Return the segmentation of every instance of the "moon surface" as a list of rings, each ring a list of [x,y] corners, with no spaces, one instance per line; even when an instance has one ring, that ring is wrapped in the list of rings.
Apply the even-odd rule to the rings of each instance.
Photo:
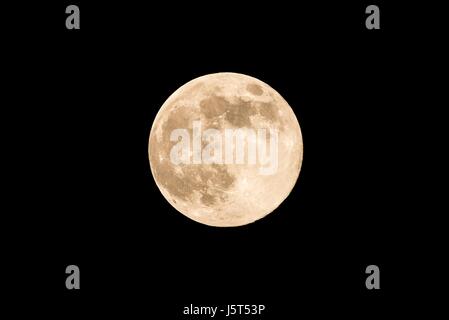
[[[264,217],[275,210],[287,197],[297,181],[301,167],[303,155],[302,135],[298,121],[292,109],[279,93],[262,81],[246,75],[235,73],[215,73],[196,78],[177,89],[165,102],[160,109],[153,123],[149,139],[149,158],[151,170],[156,183],[162,194],[171,205],[182,214],[193,220],[210,226],[227,227],[246,225]],[[272,174],[260,174],[261,163],[182,163],[174,164],[171,160],[171,150],[177,142],[170,138],[174,129],[184,128],[192,135],[194,129],[192,124],[196,121],[202,123],[202,130],[213,129],[223,132],[227,129],[249,128],[255,132],[259,129],[275,130],[278,134],[276,171]],[[205,145],[204,136],[200,142]],[[193,153],[191,149],[189,154],[190,158]]]

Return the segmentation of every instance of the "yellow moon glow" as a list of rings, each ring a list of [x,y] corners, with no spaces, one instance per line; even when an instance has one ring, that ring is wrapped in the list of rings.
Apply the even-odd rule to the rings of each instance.
[[[278,92],[262,81],[246,75],[235,73],[216,73],[197,78],[183,85],[170,96],[161,107],[153,123],[149,139],[149,157],[152,174],[159,189],[168,202],[181,213],[198,222],[212,226],[227,227],[244,225],[255,221],[269,214],[281,204],[292,190],[298,178],[303,158],[303,145],[300,127],[296,117],[291,108]],[[240,129],[246,130],[243,148],[239,149],[236,140],[229,140],[229,148],[225,142],[226,132],[239,132]],[[177,137],[176,132],[183,132],[191,141],[182,141],[186,151],[184,161],[179,161],[177,157],[182,137]],[[227,158],[227,151],[234,151],[238,149],[245,151],[243,162],[238,162],[236,153]],[[207,162],[204,156],[207,148],[217,161]],[[218,134],[207,141],[206,132],[223,133],[223,142]],[[256,151],[254,158],[250,158],[250,150]],[[212,141],[217,149],[206,146]],[[195,156],[195,146],[202,148]],[[267,168],[271,165],[270,171],[264,172],[262,167]],[[272,140],[260,140],[268,136]],[[200,125],[202,135],[198,135]],[[269,148],[276,145],[276,149]]]

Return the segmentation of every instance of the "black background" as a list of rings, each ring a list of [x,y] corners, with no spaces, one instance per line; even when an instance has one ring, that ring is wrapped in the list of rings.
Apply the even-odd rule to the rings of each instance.
[[[296,4],[285,1],[264,4],[260,2],[168,3],[164,5],[76,1],[81,11],[81,30],[65,30],[65,3],[28,5],[18,9],[19,15],[10,23],[11,55],[6,61],[15,69],[8,82],[15,87],[13,104],[20,121],[15,148],[22,155],[13,188],[26,192],[27,196],[14,199],[15,235],[11,239],[14,258],[7,264],[21,275],[10,278],[16,288],[12,296],[32,298],[30,309],[60,318],[111,315],[174,319],[192,319],[181,314],[184,305],[266,304],[267,310],[261,318],[324,317],[375,318],[402,313],[400,300],[423,280],[415,278],[412,287],[409,276],[415,245],[410,227],[415,218],[408,209],[415,178],[409,175],[415,164],[408,160],[417,139],[408,118],[414,116],[414,104],[404,104],[404,93],[410,91],[410,34],[418,32],[403,23],[404,8],[377,1],[381,11],[381,30],[365,29],[365,2]],[[194,78],[212,72],[237,72],[251,75],[273,86],[289,103],[299,120],[304,140],[304,161],[298,182],[290,195],[275,212],[251,225],[235,228],[210,228],[187,219],[168,204],[158,190],[151,175],[147,154],[148,139],[153,119],[166,98],[181,85]],[[81,268],[81,291],[65,289],[65,266],[75,264]],[[365,289],[365,268],[374,263],[381,269],[381,291]]]

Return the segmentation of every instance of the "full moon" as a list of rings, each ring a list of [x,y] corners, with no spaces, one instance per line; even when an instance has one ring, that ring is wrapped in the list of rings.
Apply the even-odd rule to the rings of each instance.
[[[155,181],[162,194],[175,209],[192,220],[211,226],[224,227],[233,227],[249,224],[270,214],[285,200],[292,190],[298,178],[303,158],[303,146],[301,130],[297,118],[289,105],[278,92],[262,81],[246,75],[235,73],[214,73],[196,78],[177,89],[165,102],[160,109],[153,123],[150,134],[148,151],[151,170]]]

